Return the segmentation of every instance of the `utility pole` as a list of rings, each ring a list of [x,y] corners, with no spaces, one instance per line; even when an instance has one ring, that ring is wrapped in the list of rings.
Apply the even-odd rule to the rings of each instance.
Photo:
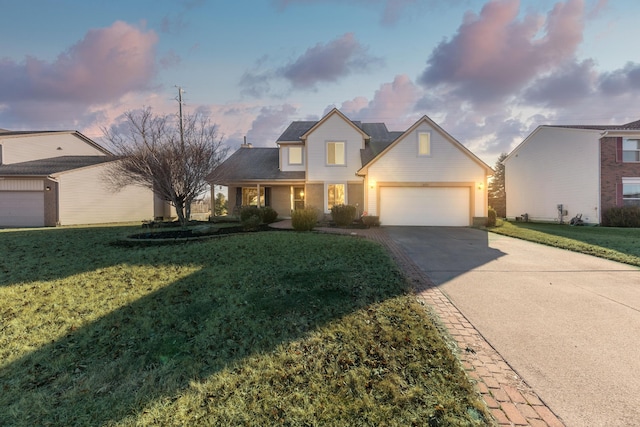
[[[182,98],[183,90],[181,86],[176,86],[178,89],[179,114],[179,119],[180,139],[182,148],[184,149],[184,137],[183,118],[183,114],[182,109],[183,103]]]

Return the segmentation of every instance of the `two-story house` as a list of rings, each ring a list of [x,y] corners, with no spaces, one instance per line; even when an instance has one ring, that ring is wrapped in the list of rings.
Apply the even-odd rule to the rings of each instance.
[[[336,108],[317,121],[297,121],[292,123],[277,140],[274,148],[259,148],[244,144],[206,178],[213,188],[217,185],[228,186],[230,206],[256,205],[273,207],[284,218],[294,210],[305,207],[313,207],[326,214],[330,213],[332,206],[340,204],[356,205],[358,213],[379,216],[382,225],[435,225],[468,226],[475,222],[484,223],[487,215],[487,177],[492,174],[492,169],[425,115],[404,132],[389,131],[384,123],[365,123],[350,120]]]
[[[608,208],[626,206],[640,206],[640,121],[619,125],[540,126],[505,158],[505,184],[507,204],[507,218],[514,219],[525,214],[532,220],[554,222],[567,222],[579,213],[586,223],[599,224],[603,214]]]
[[[109,163],[117,160],[108,150],[76,131],[14,131],[0,130],[0,227],[33,227],[122,222],[154,218],[154,197],[151,191],[142,187],[130,186],[116,192],[112,191],[106,183],[104,175]],[[164,210],[164,203],[160,202],[156,205]]]

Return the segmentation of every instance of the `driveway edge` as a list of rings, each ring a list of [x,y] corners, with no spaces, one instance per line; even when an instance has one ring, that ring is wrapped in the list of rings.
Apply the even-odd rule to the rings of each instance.
[[[563,422],[548,407],[528,384],[524,381],[474,327],[449,299],[410,258],[382,229],[371,228],[359,234],[384,246],[411,283],[419,300],[433,309],[451,337],[457,345],[457,354],[467,374],[475,385],[477,391],[486,403],[499,426],[565,427]]]

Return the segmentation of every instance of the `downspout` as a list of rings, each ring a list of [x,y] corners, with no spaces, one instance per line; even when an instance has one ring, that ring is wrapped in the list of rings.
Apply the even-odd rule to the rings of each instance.
[[[604,130],[601,134],[598,152],[598,163],[599,167],[598,180],[598,204],[596,208],[597,210],[596,214],[597,216],[598,224],[601,224],[602,220],[601,214],[602,214],[601,204],[602,190],[602,145],[601,140],[609,134],[608,130]]]

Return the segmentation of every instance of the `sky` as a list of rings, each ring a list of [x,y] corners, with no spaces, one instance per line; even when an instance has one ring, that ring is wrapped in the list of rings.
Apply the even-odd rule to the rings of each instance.
[[[636,0],[105,0],[0,0],[3,22],[0,28],[0,128],[11,130],[77,130],[96,141],[103,142],[103,130],[122,122],[124,112],[149,107],[157,114],[178,114],[178,87],[183,89],[183,112],[207,114],[233,152],[245,138],[255,146],[275,147],[275,140],[293,120],[316,120],[335,107],[352,120],[386,123],[389,130],[405,130],[425,114],[492,167],[501,153],[508,153],[540,124],[622,124],[640,119],[640,51],[634,47],[640,38],[640,3]]]

